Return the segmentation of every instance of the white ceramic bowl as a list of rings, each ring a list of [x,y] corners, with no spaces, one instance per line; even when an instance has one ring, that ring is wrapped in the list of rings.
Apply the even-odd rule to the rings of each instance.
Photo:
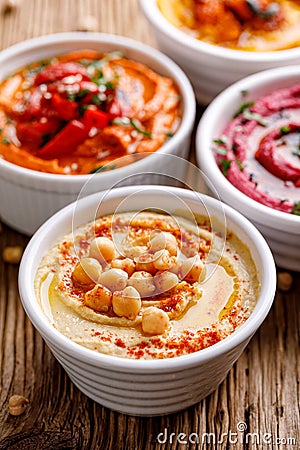
[[[26,169],[0,159],[0,216],[3,221],[17,230],[30,235],[48,218],[60,208],[75,200],[85,185],[84,194],[88,194],[110,188],[125,178],[143,172],[147,173],[138,177],[128,179],[127,184],[146,183],[159,183],[161,179],[153,175],[159,171],[172,176],[182,175],[176,158],[165,161],[160,155],[174,155],[184,158],[188,157],[190,138],[195,118],[195,100],[192,88],[187,78],[180,68],[167,57],[158,51],[137,41],[120,36],[97,33],[88,33],[72,32],[43,36],[19,43],[5,50],[0,53],[0,80],[10,73],[27,64],[77,49],[89,48],[106,52],[120,50],[128,57],[144,63],[163,75],[171,77],[178,86],[182,98],[183,114],[182,121],[175,135],[156,152],[139,161],[122,168],[99,174],[91,179],[91,175],[81,175],[75,176],[48,174]]]
[[[225,126],[232,118],[237,109],[244,101],[241,96],[242,91],[248,91],[247,101],[254,100],[279,88],[290,87],[300,82],[300,66],[293,66],[268,70],[248,77],[232,85],[217,97],[209,106],[202,117],[199,124],[196,137],[196,157],[200,168],[210,180],[222,200],[239,211],[252,221],[262,233],[273,251],[276,263],[283,268],[300,271],[300,216],[289,214],[270,208],[255,201],[244,194],[231,184],[221,172],[216,162],[212,144],[213,140],[220,137]]]
[[[224,378],[266,316],[271,306],[275,292],[276,282],[275,265],[270,251],[263,237],[249,221],[233,209],[210,197],[189,190],[163,186],[135,186],[111,190],[106,193],[94,194],[64,208],[45,223],[35,234],[26,248],[20,267],[19,278],[19,289],[24,308],[30,319],[76,386],[88,396],[103,405],[123,413],[142,416],[167,414],[183,409],[198,402],[214,390]],[[239,236],[248,246],[256,266],[261,288],[256,307],[248,320],[230,336],[209,348],[188,355],[161,360],[134,360],[97,353],[71,341],[56,330],[48,321],[41,309],[35,296],[34,283],[36,272],[42,257],[61,237],[72,230],[72,222],[74,211],[78,227],[94,219],[99,203],[101,215],[113,213],[118,208],[118,213],[127,210],[141,210],[151,207],[159,208],[171,214],[177,213],[180,203],[180,210],[208,214],[223,221],[225,210],[227,227]]]
[[[300,47],[285,50],[268,52],[253,52],[228,49],[220,46],[212,45],[196,39],[178,29],[167,20],[163,15],[157,5],[157,0],[140,0],[141,7],[147,19],[156,38],[159,48],[181,66],[189,77],[193,85],[198,101],[203,104],[207,104],[220,92],[234,82],[246,76],[261,70],[277,67],[284,65],[300,64]]]

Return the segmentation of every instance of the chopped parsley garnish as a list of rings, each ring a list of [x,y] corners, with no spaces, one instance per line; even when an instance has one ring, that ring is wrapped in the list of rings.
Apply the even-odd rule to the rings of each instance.
[[[100,105],[101,103],[101,101],[98,95],[93,95],[92,98],[92,102],[96,105]]]
[[[252,101],[250,102],[244,103],[240,105],[238,109],[234,115],[233,118],[235,118],[240,114],[242,113],[250,107],[253,106],[254,102]]]
[[[9,145],[10,144],[10,140],[8,138],[4,137],[2,139],[2,143],[7,144],[5,145]]]
[[[292,156],[293,155],[297,157],[300,157],[300,148],[297,149],[292,152]]]
[[[128,126],[130,124],[130,120],[128,118],[124,117],[116,117],[118,118],[114,118],[112,121],[113,124],[118,125]]]
[[[91,174],[97,173],[110,170],[113,170],[117,167],[114,165],[109,165],[107,166],[103,165],[105,166],[100,166],[96,167],[88,173]]]
[[[254,120],[260,125],[265,127],[267,124],[266,120],[260,115],[256,113],[254,113],[247,109],[245,109],[243,113],[244,117],[248,120]]]
[[[291,214],[298,215],[300,216],[300,200],[299,202],[295,202],[293,208],[291,212]]]
[[[243,172],[244,168],[242,162],[240,159],[236,158],[236,162],[241,172],[242,170]]]
[[[37,75],[39,73],[50,63],[49,60],[43,60],[45,61],[40,61],[38,65],[33,65],[29,66],[28,71],[30,75]]]
[[[0,128],[0,135],[3,131],[3,128]]]
[[[220,162],[221,168],[224,175],[226,177],[231,164],[231,161],[226,159],[221,159]]]
[[[281,126],[280,133],[282,135],[288,134],[291,130],[292,129],[288,126],[283,126],[282,128]]]
[[[168,130],[168,131],[165,132],[166,136],[169,138],[173,137],[174,136],[174,132]]]
[[[76,100],[79,100],[86,96],[86,95],[90,93],[90,90],[88,89],[83,89],[77,93],[76,96]]]
[[[213,142],[219,145],[225,145],[227,144],[227,140],[226,136],[220,136],[222,137],[218,139],[214,139]]]
[[[220,155],[225,155],[227,154],[227,150],[228,149],[224,148],[227,144],[227,140],[226,136],[221,136],[221,138],[215,139],[214,138],[213,143],[217,144],[217,147],[213,148],[214,152]]]
[[[80,116],[82,117],[87,109],[89,108],[89,105],[87,104],[79,104],[78,107],[78,111]]]
[[[112,123],[118,125],[128,126],[131,125],[135,130],[143,135],[148,138],[151,139],[152,136],[151,133],[145,130],[141,129],[141,126],[138,121],[134,119],[130,119],[125,117],[124,118],[120,117],[121,118],[116,118],[112,120]]]
[[[248,94],[249,93],[248,90],[245,89],[241,91],[241,93],[242,97],[246,97]]]
[[[259,1],[255,0],[246,0],[246,2],[249,8],[255,15],[264,19],[267,20],[271,18],[276,14],[277,14],[280,9],[278,2],[273,2],[269,4],[266,8],[262,8],[262,7]]]
[[[220,155],[224,155],[223,156],[227,154],[227,150],[224,148],[219,147],[216,147],[212,150],[214,150],[214,152]]]
[[[138,122],[134,119],[130,119],[130,123],[135,130],[142,134],[146,137],[150,139],[151,139],[151,133],[147,131],[141,129]]]

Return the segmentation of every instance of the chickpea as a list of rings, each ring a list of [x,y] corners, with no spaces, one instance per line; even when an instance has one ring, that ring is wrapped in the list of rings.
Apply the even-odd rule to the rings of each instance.
[[[135,288],[131,286],[127,286],[123,291],[117,291],[113,293],[112,304],[114,313],[118,316],[125,317],[131,320],[135,319],[139,313],[141,308],[142,303],[141,302],[141,298],[139,292]]]
[[[139,271],[145,271],[151,273],[153,276],[157,271],[157,270],[154,266],[153,259],[154,261],[154,255],[148,253],[144,253],[144,254],[137,258],[136,261],[136,270]]]
[[[177,256],[178,247],[176,237],[169,232],[160,232],[151,237],[150,238],[150,251],[154,253],[164,249],[168,251],[171,256]]]
[[[180,273],[181,277],[181,278],[190,283],[192,283],[200,281],[200,277],[201,277],[204,267],[204,265],[198,254],[193,257],[189,258],[188,258],[181,263]]]
[[[286,292],[290,290],[292,286],[293,282],[293,278],[291,274],[288,272],[279,272],[277,276],[278,285],[278,289],[284,292]]]
[[[140,257],[142,255],[147,251],[147,247],[145,246],[129,246],[127,247],[123,246],[123,251],[125,256],[133,260]]]
[[[87,306],[97,311],[102,312],[107,312],[110,308],[112,304],[112,292],[104,286],[100,284],[96,284],[93,289],[85,293],[84,302],[85,306]]]
[[[109,238],[100,236],[92,240],[89,251],[89,256],[96,259],[101,263],[109,263],[115,256],[115,248],[114,244]]]
[[[128,274],[124,270],[115,268],[112,268],[101,273],[98,279],[98,282],[102,284],[113,292],[116,291],[124,289],[126,287],[128,278]]]
[[[144,297],[148,297],[153,295],[155,291],[155,286],[153,278],[151,274],[145,271],[137,271],[129,278],[128,283],[128,285],[134,287],[139,293],[142,298]]]
[[[135,270],[135,263],[132,259],[128,258],[124,258],[126,259],[115,259],[111,261],[111,267],[114,268],[122,269],[123,271],[127,272],[128,276],[131,276]]]
[[[14,416],[18,416],[24,413],[28,405],[29,401],[28,399],[21,395],[12,395],[9,400],[8,404],[9,408],[9,413]]]
[[[168,269],[168,271],[175,274],[179,277],[181,266],[181,262],[179,260],[175,260],[177,261],[173,264],[173,266]]]
[[[166,312],[156,307],[149,307],[143,312],[142,317],[142,328],[143,332],[147,334],[154,335],[163,334],[167,329],[169,325],[169,317]]]
[[[177,285],[179,281],[177,275],[171,272],[165,271],[161,271],[163,272],[158,272],[154,278],[154,281],[157,289],[159,293],[162,293],[167,291],[171,289]]]
[[[161,250],[154,253],[153,257],[153,261],[154,267],[158,270],[167,270],[171,268],[176,262],[176,257],[174,256],[170,256],[169,251],[167,250]]]
[[[23,247],[19,246],[8,246],[3,249],[3,254],[2,254],[4,262],[12,264],[19,264],[20,261],[22,256],[23,250],[24,250]]]
[[[99,277],[102,271],[102,268],[100,264],[97,259],[86,257],[80,260],[75,267],[73,273],[73,280],[81,285],[85,285],[96,284]]]

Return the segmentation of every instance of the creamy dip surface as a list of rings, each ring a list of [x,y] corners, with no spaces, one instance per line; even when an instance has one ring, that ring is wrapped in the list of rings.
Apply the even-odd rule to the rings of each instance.
[[[193,37],[207,43],[237,50],[254,51],[274,51],[297,47],[300,42],[300,4],[298,0],[280,0],[276,1],[270,0],[156,0],[163,15],[176,27]]]
[[[255,307],[259,290],[256,269],[248,249],[233,233],[228,232],[225,241],[220,232],[212,232],[208,220],[199,216],[195,222],[178,216],[172,217],[154,212],[130,213],[102,217],[66,236],[43,257],[35,279],[35,289],[40,306],[50,322],[57,330],[74,342],[101,353],[132,359],[161,359],[184,355],[206,348],[227,337],[245,322]]]
[[[9,75],[0,82],[0,157],[9,162],[31,170],[62,175],[81,175],[112,170],[134,162],[146,155],[159,149],[178,129],[181,119],[182,104],[178,88],[172,79],[163,76],[144,64],[127,58],[120,52],[100,53],[90,49],[83,49],[30,64]]]

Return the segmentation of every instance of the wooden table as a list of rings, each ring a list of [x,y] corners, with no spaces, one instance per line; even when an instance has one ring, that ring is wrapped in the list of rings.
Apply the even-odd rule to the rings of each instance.
[[[126,449],[132,450],[143,449],[294,449],[300,449],[299,392],[299,319],[300,275],[295,273],[293,289],[287,293],[278,292],[270,314],[245,351],[217,391],[198,404],[182,412],[164,417],[146,418],[129,417],[109,410],[90,400],[75,387],[50,352],[25,315],[19,299],[17,284],[18,266],[5,263],[1,260],[2,249],[9,245],[25,245],[29,239],[3,225],[0,241],[0,340],[1,346],[0,369],[0,449],[101,449],[105,450]],[[87,15],[94,15],[98,21],[98,31],[122,34],[155,45],[144,19],[140,12],[137,0],[16,0],[20,4],[17,8],[0,15],[0,48],[4,48],[16,42],[46,33],[75,30],[80,26],[81,18]],[[28,398],[30,403],[23,415],[15,417],[8,414],[8,400],[14,394],[21,394]],[[196,445],[197,435],[200,443]]]

